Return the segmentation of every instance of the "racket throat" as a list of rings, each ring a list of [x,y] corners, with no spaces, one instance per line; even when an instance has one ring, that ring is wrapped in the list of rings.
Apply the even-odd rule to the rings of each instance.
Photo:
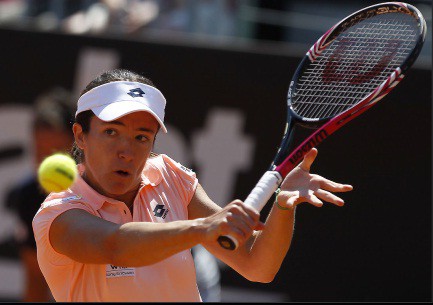
[[[279,147],[276,155],[268,170],[270,171],[274,171],[277,166],[282,163],[287,156],[287,153],[293,149],[295,147],[293,141],[294,143],[294,138],[296,126],[289,115],[284,136]]]
[[[311,149],[315,147],[325,139],[328,135],[326,131],[318,129],[312,133],[312,129],[310,128],[308,129],[294,123],[292,127],[289,132],[284,139],[283,139],[279,150],[274,160],[269,169],[270,170],[276,170],[280,171],[279,169],[283,163],[287,164],[287,158],[288,156],[292,165],[290,169],[291,171],[300,162],[305,154]],[[283,173],[283,178],[285,175]]]

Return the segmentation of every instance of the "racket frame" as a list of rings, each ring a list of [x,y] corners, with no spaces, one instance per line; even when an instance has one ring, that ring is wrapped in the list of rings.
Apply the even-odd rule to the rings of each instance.
[[[421,51],[426,36],[426,22],[417,8],[409,4],[401,2],[385,2],[366,7],[348,16],[332,27],[310,48],[298,66],[290,83],[287,98],[287,120],[283,138],[277,153],[269,169],[264,174],[246,199],[245,204],[253,207],[259,211],[265,206],[275,191],[289,172],[293,170],[301,161],[309,150],[317,146],[333,133],[352,120],[373,106],[390,92],[404,78],[404,74],[412,65]],[[407,56],[405,60],[385,81],[358,103],[335,116],[321,119],[300,117],[292,108],[292,99],[295,93],[295,88],[300,75],[305,67],[316,60],[319,55],[345,30],[362,21],[375,15],[396,12],[408,14],[418,20],[420,34],[411,53]],[[288,149],[291,143],[290,139],[295,125],[317,129],[294,150],[288,155]],[[218,237],[218,241],[223,248],[233,250],[237,248],[238,242],[234,237],[227,235]]]

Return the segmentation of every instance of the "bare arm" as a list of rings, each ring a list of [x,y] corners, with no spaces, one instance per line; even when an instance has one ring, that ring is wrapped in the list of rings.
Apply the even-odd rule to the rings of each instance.
[[[215,236],[213,240],[203,243],[203,245],[207,250],[247,279],[256,282],[271,282],[279,269],[289,247],[292,238],[294,218],[294,210],[286,211],[278,211],[273,208],[268,217],[265,227],[262,231],[254,231],[250,238],[241,244],[235,251],[231,251],[224,249],[218,244],[217,239],[219,235]],[[197,190],[189,205],[190,219],[197,217],[209,217],[209,215],[220,213],[223,209],[216,204],[207,196],[202,188],[198,186]],[[226,208],[233,204],[231,203]]]
[[[340,206],[344,204],[343,200],[328,191],[343,192],[351,190],[351,186],[333,182],[317,175],[309,174],[310,167],[317,155],[317,150],[313,149],[306,156],[302,163],[289,174],[281,185],[282,191],[278,197],[278,202],[285,210],[279,208],[274,205],[267,219],[265,227],[262,231],[254,233],[248,241],[244,243],[235,251],[229,251],[220,247],[216,240],[203,244],[210,252],[230,266],[246,278],[252,281],[267,282],[272,281],[279,269],[286,255],[291,243],[294,228],[295,206],[304,201],[319,207],[323,204],[319,198]],[[191,217],[201,217],[208,215],[209,211],[221,209],[208,198],[199,188],[189,207],[196,212],[191,212]]]
[[[266,223],[266,229],[259,233],[255,231],[265,228],[259,221],[259,213],[250,207],[246,206],[239,200],[234,201],[222,209],[208,198],[203,189],[199,186],[188,207],[190,220],[178,221],[166,223],[133,222],[120,225],[109,222],[92,215],[83,210],[73,209],[65,212],[55,219],[50,228],[50,241],[55,250],[79,262],[104,264],[109,263],[121,266],[141,266],[153,264],[181,251],[188,249],[200,243],[207,247],[211,252],[245,277],[251,281],[270,282],[280,267],[290,245],[293,228],[294,211],[292,207],[304,201],[319,205],[320,200],[315,196],[340,205],[342,200],[321,188],[333,191],[346,191],[350,189],[315,175],[310,175],[308,171],[296,168],[285,180],[279,202],[283,205],[290,206],[291,210],[281,210],[273,208]],[[216,241],[219,235],[233,235],[239,242],[240,248],[233,252],[222,249]],[[301,166],[313,162],[315,155],[307,154]],[[301,172],[298,178],[291,174]]]
[[[209,217],[165,223],[132,222],[119,225],[94,216],[83,210],[79,209],[68,210],[57,217],[53,222],[50,228],[50,242],[55,250],[79,262],[86,263],[105,264],[109,263],[120,266],[141,266],[153,264],[184,250],[189,249],[197,244],[211,242],[221,235],[229,234],[236,237],[242,243],[250,237],[254,229],[260,229],[259,214],[251,209],[247,213],[239,200],[226,208],[216,211],[211,208],[201,214]]]
[[[120,225],[96,217],[81,209],[73,209],[65,212],[56,218],[53,222],[50,229],[50,240],[53,247],[56,251],[82,263],[109,264],[133,267],[153,264],[181,251],[188,249],[202,241],[204,229],[198,226],[199,220],[185,221],[178,221],[167,223],[132,222]]]

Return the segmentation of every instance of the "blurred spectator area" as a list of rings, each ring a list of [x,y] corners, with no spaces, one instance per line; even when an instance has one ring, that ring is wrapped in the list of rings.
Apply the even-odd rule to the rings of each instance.
[[[347,0],[305,0],[301,1],[289,0],[0,0],[0,26],[15,27],[45,31],[61,31],[72,34],[119,35],[137,39],[164,39],[168,41],[198,41],[208,44],[214,43],[232,45],[236,42],[244,44],[254,44],[260,42],[284,44],[291,51],[301,55],[328,29],[342,18],[366,6],[385,1]],[[425,46],[416,65],[431,68],[431,56],[432,48],[431,38],[432,10],[430,0],[409,1],[420,10],[427,21],[428,31]]]

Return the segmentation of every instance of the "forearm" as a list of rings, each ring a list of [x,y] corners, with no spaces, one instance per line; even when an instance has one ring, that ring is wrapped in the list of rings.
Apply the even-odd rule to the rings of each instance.
[[[154,264],[184,250],[189,249],[199,243],[200,243],[202,234],[198,221],[192,220],[186,221],[178,221],[160,224],[161,223],[133,222],[127,223],[119,226],[108,239],[107,245],[110,249],[112,255],[111,259],[113,264],[121,266],[141,266]]]
[[[287,210],[280,210],[274,204],[266,221],[265,230],[259,231],[250,250],[249,256],[251,260],[250,266],[254,266],[254,272],[268,279],[267,281],[272,281],[272,280],[278,271],[290,247],[292,239],[294,228],[295,209]]]
[[[288,211],[283,210],[273,207],[267,219],[265,227],[262,231],[256,231],[247,242],[234,251],[229,251],[224,249],[215,241],[203,244],[211,253],[231,267],[244,277],[250,281],[267,283],[272,281],[280,266],[290,246],[292,238],[294,223],[294,210]]]

